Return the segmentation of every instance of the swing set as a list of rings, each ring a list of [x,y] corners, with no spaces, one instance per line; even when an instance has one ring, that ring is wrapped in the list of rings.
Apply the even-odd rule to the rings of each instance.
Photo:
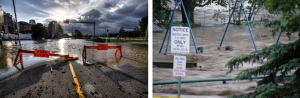
[[[159,53],[161,53],[161,51],[163,47],[166,37],[168,33],[169,30],[169,34],[166,48],[165,53],[166,55],[168,48],[170,39],[171,31],[172,30],[170,30],[173,25],[174,15],[175,17],[175,12],[178,2],[178,0],[176,0],[175,5],[173,12],[172,17],[170,22],[166,33],[163,40]],[[181,4],[183,9],[182,10],[184,11],[185,17],[187,21],[188,25],[190,29],[190,33],[191,33],[195,48],[197,54],[199,54],[195,40],[195,38],[194,38],[192,30],[187,16],[184,5],[182,1],[183,0],[179,0],[181,1]]]
[[[176,0],[175,5],[172,16],[171,21],[170,20],[169,25],[163,40],[159,53],[161,53],[161,51],[163,47],[167,34],[169,33],[167,44],[165,52],[165,54],[167,53],[170,37],[171,33],[172,33],[170,29],[173,25],[174,15],[175,17],[175,12],[178,2],[178,0]],[[197,47],[190,24],[186,13],[184,5],[182,1],[183,0],[179,0],[181,1],[181,3],[184,13],[186,19],[189,27],[190,28],[190,32],[192,36],[195,48],[197,54],[199,54],[199,52],[197,51],[203,52],[203,47],[201,47],[197,48]],[[237,3],[239,0],[236,0],[234,7],[231,14],[225,31],[223,36],[219,47],[217,48],[220,49],[221,47],[223,42],[227,31],[230,24],[231,19],[234,13]],[[256,51],[257,49],[253,35],[251,29],[247,16],[245,10],[244,5],[242,0],[240,0],[242,6],[245,17],[247,21],[248,26],[250,33],[255,49]],[[228,46],[225,46],[226,50],[232,50],[232,47]],[[202,39],[202,45],[203,43],[203,37]],[[205,13],[204,16],[205,18]],[[203,31],[204,33],[204,28]]]

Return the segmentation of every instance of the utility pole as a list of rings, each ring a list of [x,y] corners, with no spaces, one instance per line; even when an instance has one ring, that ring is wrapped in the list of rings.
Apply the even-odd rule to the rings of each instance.
[[[94,26],[94,32],[93,43],[95,42],[95,22],[93,22]]]
[[[20,40],[19,27],[17,19],[16,11],[15,6],[14,0],[13,0],[13,4],[14,8],[15,16],[17,24],[17,29],[19,40],[20,48],[22,48]]]
[[[72,27],[72,37],[74,40],[73,28],[73,24]]]
[[[105,33],[107,34],[106,30],[106,25],[105,28]],[[106,42],[107,42],[108,35],[107,35]]]

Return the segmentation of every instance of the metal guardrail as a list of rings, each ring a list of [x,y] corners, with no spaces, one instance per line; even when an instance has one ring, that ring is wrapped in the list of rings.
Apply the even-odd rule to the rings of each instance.
[[[216,78],[202,79],[186,80],[181,80],[181,83],[185,83],[200,82],[204,82],[219,81],[223,81],[223,84],[226,84],[226,81],[230,81],[234,79],[234,77],[226,77],[224,78]],[[161,81],[157,82],[153,82],[153,85],[157,85],[170,84],[176,84],[179,82],[177,81]],[[266,77],[264,76],[269,76],[267,75],[261,75],[257,76],[252,76],[252,79],[260,79]],[[289,74],[284,77],[290,77],[293,75]],[[276,75],[276,77],[278,77],[281,75]],[[244,80],[248,80],[246,79],[241,79]]]

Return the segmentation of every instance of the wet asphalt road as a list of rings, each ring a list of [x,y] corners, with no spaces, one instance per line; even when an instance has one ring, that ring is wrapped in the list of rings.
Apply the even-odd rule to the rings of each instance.
[[[14,73],[0,80],[0,97],[9,98],[18,98],[22,97],[27,98],[35,97],[50,98],[73,98],[79,97],[81,93],[78,93],[77,89],[79,86],[83,96],[87,97],[96,98],[143,98],[148,97],[148,56],[148,52],[146,48],[142,48],[130,45],[130,43],[106,43],[110,46],[121,45],[122,49],[123,57],[115,57],[114,53],[116,49],[110,49],[106,51],[87,50],[87,59],[90,65],[84,67],[81,55],[83,47],[83,45],[95,46],[97,44],[104,44],[102,43],[97,43],[93,44],[89,41],[81,40],[63,39],[58,40],[36,41],[27,40],[22,42],[22,48],[26,50],[32,50],[36,49],[45,50],[50,50],[50,53],[70,54],[70,56],[79,57],[79,59],[71,62],[78,81],[79,85],[75,81],[71,71],[69,62],[64,60],[66,58],[53,57],[48,59],[46,58],[35,57],[31,54],[23,54],[24,63],[25,69],[18,71],[11,64],[15,57],[16,56],[18,47],[14,46],[9,42],[6,42],[7,50],[1,50],[2,55],[0,57],[4,57],[0,61],[4,61],[3,69],[0,69],[0,77],[8,73]]]
[[[73,61],[70,62],[72,65],[77,78],[79,82],[79,85],[75,83],[71,72],[69,62],[62,58],[57,58],[59,59],[39,63],[23,70],[0,81],[0,96],[6,98],[21,98],[19,97],[28,98],[34,97],[49,98],[74,98],[79,97],[78,91],[76,90],[77,86],[80,86],[82,92],[85,97],[98,98],[146,98],[148,95],[148,86],[145,84],[137,80],[132,78],[121,72],[101,64],[96,64],[89,66],[83,66]],[[51,66],[53,70],[51,71]]]

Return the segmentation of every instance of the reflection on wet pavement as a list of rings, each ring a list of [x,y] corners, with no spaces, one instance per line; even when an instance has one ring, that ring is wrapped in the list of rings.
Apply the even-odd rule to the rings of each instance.
[[[148,49],[134,46],[128,44],[107,42],[108,43],[101,43],[95,42],[93,45],[93,42],[79,39],[73,40],[75,39],[64,38],[66,39],[59,39],[41,40],[37,41],[33,40],[21,40],[22,45],[22,49],[29,50],[33,51],[34,49],[45,50],[51,51],[49,53],[67,54],[74,57],[79,57],[79,59],[75,61],[83,65],[82,56],[83,45],[91,46],[95,46],[98,44],[107,44],[110,46],[114,46],[121,45],[122,49],[123,57],[119,57],[114,55],[116,49],[102,50],[91,49],[87,49],[87,62],[90,64],[98,64],[105,65],[112,68],[120,71],[131,76],[132,77],[137,79],[141,81],[147,81],[148,71]],[[14,41],[3,41],[4,48],[1,48],[0,53],[0,79],[4,78],[18,71],[15,67],[12,67],[12,63],[15,59],[19,46],[12,45]],[[37,57],[33,57],[33,54],[29,54],[23,53],[23,57],[24,67],[26,68],[33,65],[43,61],[56,59],[57,57],[50,56],[49,58]]]

